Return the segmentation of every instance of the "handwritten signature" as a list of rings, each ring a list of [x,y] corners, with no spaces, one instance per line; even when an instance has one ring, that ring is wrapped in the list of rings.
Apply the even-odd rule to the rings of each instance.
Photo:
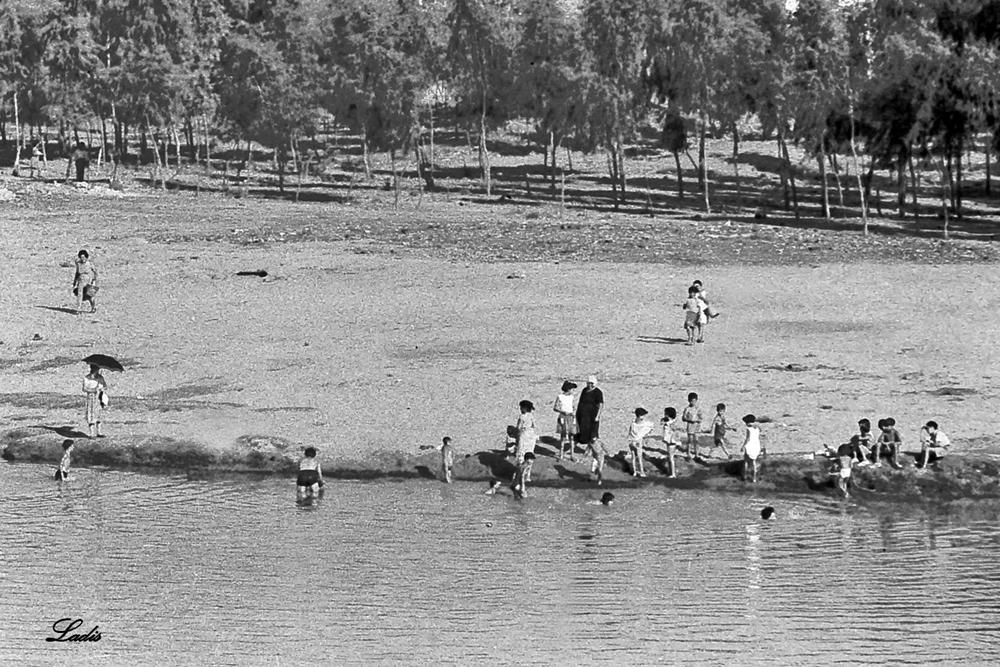
[[[52,625],[52,631],[58,636],[45,638],[45,642],[66,642],[71,641],[75,642],[86,641],[96,642],[101,640],[102,636],[96,624],[89,632],[82,634],[70,634],[83,624],[83,619],[79,618],[74,619],[70,618],[65,618],[55,621]]]

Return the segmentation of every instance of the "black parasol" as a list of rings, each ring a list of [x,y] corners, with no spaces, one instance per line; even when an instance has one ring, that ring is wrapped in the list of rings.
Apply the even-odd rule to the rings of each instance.
[[[81,360],[88,364],[98,366],[98,367],[113,371],[124,371],[124,369],[120,362],[119,362],[111,356],[99,354],[93,354]]]

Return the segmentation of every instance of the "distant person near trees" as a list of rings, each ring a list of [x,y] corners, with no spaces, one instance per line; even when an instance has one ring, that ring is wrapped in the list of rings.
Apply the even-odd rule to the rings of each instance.
[[[75,166],[76,172],[76,182],[86,182],[85,174],[86,170],[89,166],[89,151],[85,143],[81,141],[77,145],[71,156],[71,160]]]

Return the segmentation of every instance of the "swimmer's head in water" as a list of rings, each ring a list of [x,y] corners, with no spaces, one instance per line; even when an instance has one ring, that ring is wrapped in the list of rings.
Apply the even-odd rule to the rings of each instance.
[[[74,442],[72,439],[65,439],[62,444],[62,449],[67,450],[73,446]]]
[[[316,456],[317,452],[315,448],[313,447],[307,447],[304,451],[304,455],[309,458],[313,458]]]
[[[524,461],[529,462],[533,461],[537,458],[535,454],[531,452],[528,452],[524,454]]]
[[[609,505],[613,502],[614,498],[614,494],[610,492],[605,492],[601,498],[601,503],[604,505]]]
[[[771,518],[774,514],[774,508],[770,506],[765,506],[761,511],[761,519],[767,520]]]

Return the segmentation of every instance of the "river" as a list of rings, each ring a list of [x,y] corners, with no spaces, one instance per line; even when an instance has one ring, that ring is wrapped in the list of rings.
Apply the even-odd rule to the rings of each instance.
[[[636,664],[993,663],[1000,662],[1000,506],[981,504],[942,507],[858,504],[829,497],[736,495],[661,488],[613,489],[618,498],[610,507],[598,504],[598,490],[531,488],[528,499],[484,495],[485,485],[423,481],[330,481],[324,498],[311,507],[297,506],[290,479],[227,477],[205,479],[80,468],[61,486],[51,479],[52,466],[0,463],[0,664],[175,664],[258,665],[409,663]],[[100,641],[50,642],[58,620],[80,618],[79,635],[97,627]],[[765,504],[776,508],[770,521],[759,516]]]

